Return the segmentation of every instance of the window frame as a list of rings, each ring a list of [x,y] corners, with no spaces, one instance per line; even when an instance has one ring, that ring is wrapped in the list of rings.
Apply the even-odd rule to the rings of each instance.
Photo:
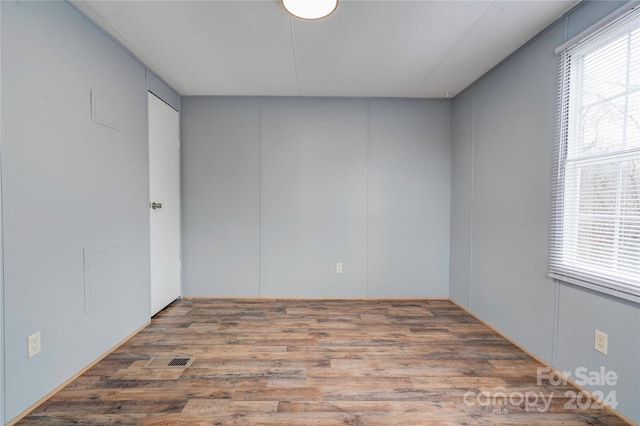
[[[612,45],[616,39],[626,34],[632,34],[634,30],[631,26],[637,22],[640,28],[640,8],[620,11],[597,29],[590,29],[587,34],[581,33],[578,41],[567,42],[555,52],[561,53],[560,64],[560,80],[558,101],[557,134],[554,150],[551,223],[549,265],[549,276],[554,279],[578,285],[628,300],[640,303],[640,271],[637,279],[633,274],[599,272],[598,268],[577,260],[579,234],[577,230],[579,223],[580,184],[566,184],[571,179],[580,179],[581,167],[597,164],[614,164],[618,165],[617,178],[616,213],[610,217],[615,218],[614,228],[614,248],[620,244],[619,228],[623,219],[621,213],[621,183],[624,161],[640,159],[640,146],[616,151],[571,157],[571,145],[579,145],[582,125],[580,117],[587,108],[580,102],[583,92],[575,73],[581,73],[585,56],[605,46]],[[625,108],[628,103],[628,98],[640,89],[630,90],[627,71],[627,84],[624,91],[610,98],[625,96]],[[628,115],[625,109],[623,134],[626,139],[626,134]],[[567,240],[564,235],[576,232],[573,242]],[[575,244],[574,250],[566,250],[566,244]],[[573,190],[572,196],[568,196],[568,190]],[[627,67],[630,60],[627,50]],[[595,102],[591,107],[599,103]]]

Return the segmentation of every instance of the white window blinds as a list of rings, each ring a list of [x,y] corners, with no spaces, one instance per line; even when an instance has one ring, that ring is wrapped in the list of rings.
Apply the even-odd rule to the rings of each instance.
[[[555,155],[550,257],[550,276],[635,301],[640,301],[640,10],[634,10],[583,41],[562,52],[559,129]]]

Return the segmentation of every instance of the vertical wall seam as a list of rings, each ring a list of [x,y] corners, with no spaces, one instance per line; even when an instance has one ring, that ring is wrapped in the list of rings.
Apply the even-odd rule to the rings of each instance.
[[[180,268],[179,272],[180,288],[180,299],[184,296],[185,292],[184,285],[184,258],[183,254],[184,250],[183,238],[184,234],[183,224],[184,214],[184,201],[183,191],[184,187],[183,180],[183,141],[182,132],[183,134],[182,119],[182,106],[181,99],[179,96],[180,105],[178,111],[178,167],[179,209],[179,254],[180,258],[179,261]],[[145,73],[145,78],[147,78],[147,73]]]
[[[551,365],[557,365],[558,342],[559,330],[560,293],[560,285],[558,281],[554,279],[553,281],[554,287],[554,311],[552,339],[551,356]]]
[[[370,164],[371,138],[371,100],[367,100],[367,135],[366,158],[366,236],[365,271],[366,298],[371,297],[370,292],[369,256],[370,248],[370,206],[369,202],[370,196],[370,172],[369,174]]]
[[[469,255],[468,274],[467,297],[467,306],[469,310],[473,312],[471,304],[472,283],[473,247],[473,218],[474,196],[474,183],[475,167],[474,169],[475,147],[475,84],[471,86],[471,119],[470,162],[470,183],[469,206]]]
[[[450,147],[450,189],[449,194],[450,198],[449,209],[450,207],[449,217],[450,221],[449,232],[449,275],[448,286],[449,298],[452,299],[454,261],[453,260],[454,256],[453,249],[454,245],[453,242],[454,216],[454,141],[455,137],[454,130],[455,129],[454,122],[454,106],[455,98],[450,100]]]
[[[262,250],[263,252],[262,245],[262,177],[263,173],[262,169],[261,138],[261,119],[262,103],[260,102],[258,106],[258,170],[259,174],[258,175],[258,297],[262,296]]]
[[[3,206],[6,205],[4,202],[5,193],[4,188],[4,178],[2,180],[4,160],[4,150],[2,149],[4,145],[4,129],[2,123],[2,60],[0,54],[0,424],[4,425],[6,422],[5,385],[6,375],[4,350],[5,346],[5,326],[6,322],[5,311],[5,249],[5,235],[4,210]],[[1,37],[1,14],[2,6],[0,3],[0,39]]]

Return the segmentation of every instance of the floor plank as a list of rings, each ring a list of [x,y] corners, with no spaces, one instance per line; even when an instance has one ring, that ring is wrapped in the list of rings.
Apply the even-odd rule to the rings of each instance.
[[[565,392],[579,392],[569,385],[536,384],[538,362],[452,303],[440,300],[373,301],[337,300],[241,300],[191,299],[177,301],[154,317],[149,326],[20,421],[19,425],[108,425],[112,424],[169,425],[526,425],[621,425],[628,424],[601,407],[570,408]],[[156,369],[141,368],[151,356],[195,356],[190,368]]]

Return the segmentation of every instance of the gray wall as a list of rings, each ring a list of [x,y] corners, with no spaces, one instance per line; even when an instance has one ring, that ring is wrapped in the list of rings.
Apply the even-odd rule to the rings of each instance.
[[[556,93],[558,78],[558,58],[553,52],[557,46],[615,9],[620,2],[585,2],[562,21],[552,27],[455,98],[453,107],[451,297],[531,351],[560,370],[574,372],[578,366],[596,370],[601,366],[617,372],[619,379],[617,386],[599,390],[616,390],[619,404],[618,409],[636,422],[640,421],[640,307],[614,298],[553,281],[547,277],[552,152],[555,132]],[[595,327],[609,334],[609,356],[604,356],[593,349]]]
[[[366,297],[367,250],[367,102],[312,99],[267,102],[262,104],[260,122],[261,267],[261,294],[271,296],[332,297]],[[335,274],[335,262],[344,262],[344,274]]]
[[[311,99],[241,99],[201,97],[187,97],[182,100],[183,152],[182,160],[184,289],[186,296],[380,297],[448,297],[450,189],[450,101]],[[344,274],[335,274],[336,262],[344,263]]]
[[[183,288],[185,295],[252,296],[259,294],[258,287],[260,258],[259,131],[259,104],[246,99],[182,98],[182,161],[181,168],[182,198]]]
[[[149,317],[148,207],[147,203],[148,159],[145,68],[137,62],[64,2],[3,2],[1,7],[2,101],[2,185],[5,253],[4,278],[6,420],[10,420],[145,323]],[[118,106],[118,131],[91,121],[91,94],[92,89],[115,100]],[[29,360],[26,355],[26,337],[37,331],[42,332],[42,352]]]
[[[449,101],[427,101],[423,104],[417,104],[410,101],[377,101],[371,103],[370,121],[369,168],[369,295],[373,297],[449,297],[449,241],[451,153],[451,110]]]

